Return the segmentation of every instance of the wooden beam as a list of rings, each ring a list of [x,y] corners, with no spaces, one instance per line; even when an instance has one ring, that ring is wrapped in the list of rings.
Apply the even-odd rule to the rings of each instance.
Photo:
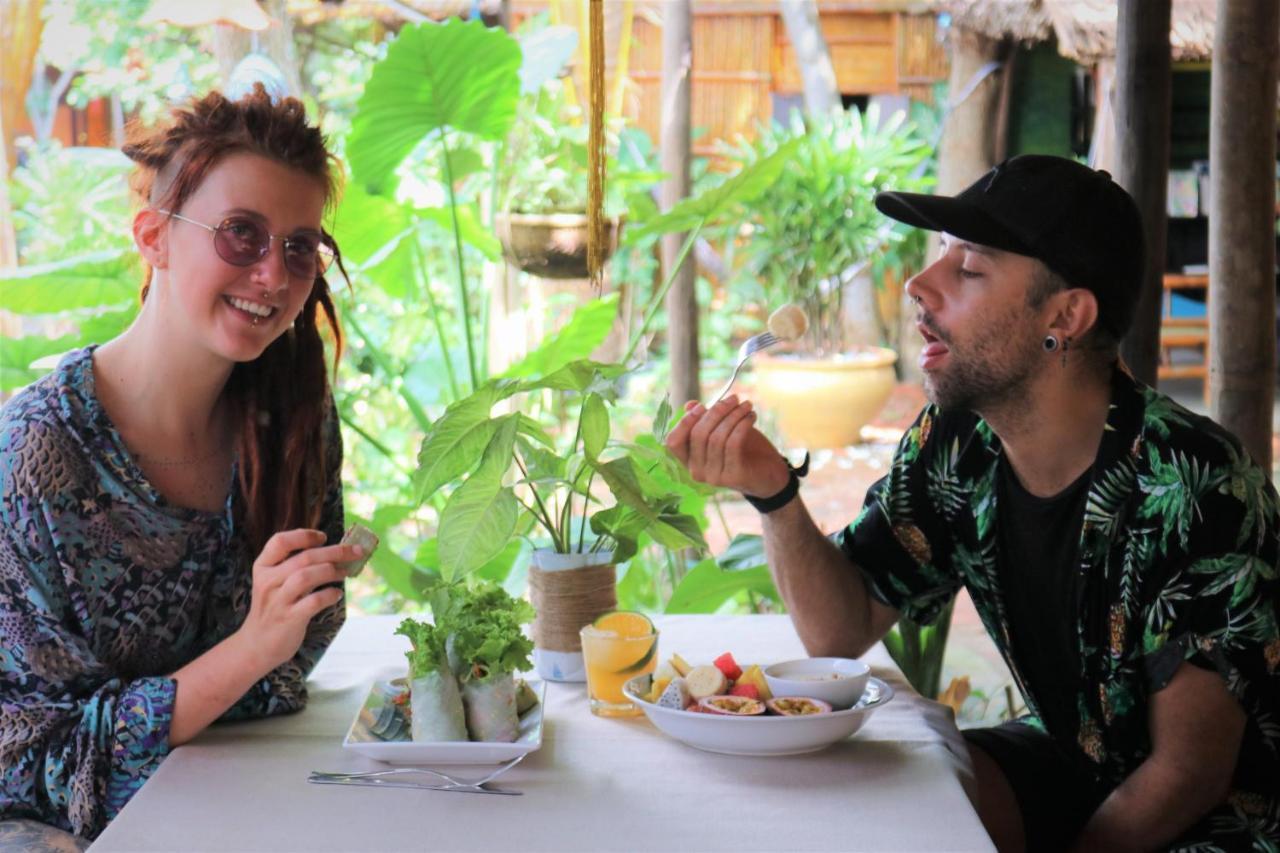
[[[692,23],[691,0],[671,0],[662,6],[663,69],[660,134],[661,168],[670,177],[661,186],[661,208],[666,211],[689,194],[691,183],[690,175],[692,51]],[[671,374],[670,391],[672,405],[679,407],[686,401],[701,399],[699,379],[698,310],[696,295],[696,266],[691,252],[681,265],[666,298],[667,340]],[[687,234],[670,234],[662,239],[662,267],[665,277],[672,269]]]
[[[1137,379],[1155,387],[1160,358],[1160,319],[1166,239],[1166,203],[1170,150],[1171,57],[1170,42],[1171,0],[1121,0],[1118,11],[1115,80],[1115,121],[1118,155],[1116,180],[1134,197],[1143,218],[1147,264],[1133,325],[1122,344],[1122,357]]]
[[[1280,5],[1273,0],[1218,0],[1211,93],[1209,254],[1210,276],[1210,372],[1212,417],[1239,437],[1247,451],[1270,473],[1272,461],[1272,413],[1276,375],[1275,224],[1276,93],[1280,61],[1276,48],[1280,34]]]

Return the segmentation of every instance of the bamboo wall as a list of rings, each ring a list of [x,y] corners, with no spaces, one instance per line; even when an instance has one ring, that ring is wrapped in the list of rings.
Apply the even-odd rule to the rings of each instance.
[[[701,134],[694,141],[695,154],[711,155],[719,141],[752,134],[754,126],[773,117],[773,95],[801,95],[802,81],[775,0],[694,0],[693,47],[692,127]],[[947,78],[948,68],[945,51],[937,39],[933,15],[914,15],[894,9],[892,3],[842,0],[818,0],[821,23],[841,91],[845,95],[905,94],[919,100],[932,100],[932,85]],[[661,111],[662,44],[661,23],[665,4],[658,0],[611,0],[605,3],[606,26],[607,86],[613,91],[621,56],[627,77],[621,92],[621,113],[657,140]],[[517,21],[554,6],[552,18],[573,26],[582,15],[579,0],[516,0],[514,10]],[[622,51],[616,40],[627,30],[620,18],[631,13],[631,52]]]

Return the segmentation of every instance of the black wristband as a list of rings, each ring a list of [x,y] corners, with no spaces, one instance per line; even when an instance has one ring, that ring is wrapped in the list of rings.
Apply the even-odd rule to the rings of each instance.
[[[765,514],[778,510],[790,502],[798,493],[800,485],[800,479],[809,473],[810,457],[807,451],[805,457],[799,468],[788,463],[789,475],[788,483],[778,492],[770,497],[760,498],[744,493],[743,497],[760,513]]]

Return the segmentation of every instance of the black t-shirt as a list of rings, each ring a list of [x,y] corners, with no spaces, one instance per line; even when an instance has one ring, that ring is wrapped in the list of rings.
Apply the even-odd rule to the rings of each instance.
[[[1049,734],[1075,733],[1078,722],[1077,696],[1082,685],[1082,664],[1076,632],[1078,549],[1092,467],[1059,494],[1043,499],[1032,494],[1021,485],[1005,457],[1000,458],[998,479],[1000,571],[1013,654]]]

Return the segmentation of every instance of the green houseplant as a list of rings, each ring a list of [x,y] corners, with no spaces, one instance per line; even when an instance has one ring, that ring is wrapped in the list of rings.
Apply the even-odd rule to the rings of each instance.
[[[682,495],[662,485],[687,474],[657,441],[624,442],[613,437],[610,415],[625,367],[578,358],[566,362],[558,357],[588,323],[598,324],[598,305],[584,306],[561,332],[513,368],[451,405],[430,427],[421,445],[415,482],[420,500],[439,500],[438,493],[451,486],[440,513],[436,548],[441,576],[446,582],[473,572],[495,558],[519,535],[536,535],[546,547],[534,551],[534,568],[541,571],[571,571],[613,566],[632,558],[644,538],[668,549],[706,548],[698,520],[681,510]],[[535,648],[534,662],[545,678],[577,681],[582,669],[579,650],[572,648]],[[560,435],[552,435],[524,411],[528,397],[548,396],[566,417]],[[664,430],[671,413],[665,403],[657,417],[656,430]],[[616,297],[603,303],[616,311]],[[605,572],[612,590],[612,570]]]
[[[763,358],[757,366],[758,394],[779,414],[781,430],[791,442],[813,447],[836,446],[856,442],[861,425],[877,412],[893,386],[895,353],[881,346],[853,346],[846,333],[845,293],[851,282],[904,236],[874,209],[873,196],[881,190],[921,190],[928,181],[918,176],[930,151],[900,113],[882,121],[874,104],[865,114],[852,110],[805,118],[794,112],[789,123],[764,126],[753,141],[740,141],[723,152],[732,160],[749,165],[789,144],[795,147],[778,177],[745,211],[748,225],[742,273],[762,283],[771,306],[793,301],[804,306],[811,323],[802,348],[808,357]],[[888,342],[887,326],[874,299],[867,301],[880,335],[875,344]],[[830,406],[813,407],[814,397],[825,399]]]

